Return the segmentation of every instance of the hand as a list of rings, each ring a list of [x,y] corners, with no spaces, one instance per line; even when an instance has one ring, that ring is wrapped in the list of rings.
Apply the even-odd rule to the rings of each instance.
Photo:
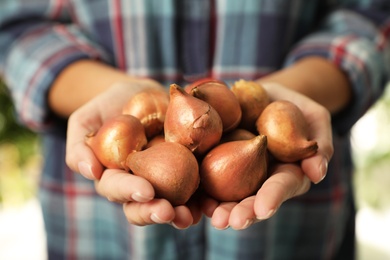
[[[70,115],[68,122],[66,153],[66,164],[73,170],[80,173],[85,177],[92,180],[99,179],[103,172],[104,168],[95,156],[92,150],[85,144],[85,136],[90,133],[96,131],[102,126],[104,122],[113,117],[120,114],[124,105],[132,96],[146,88],[162,88],[162,86],[155,81],[144,79],[141,79],[126,83],[120,82],[113,85],[90,101],[86,103]]]
[[[303,113],[309,126],[310,139],[318,141],[318,150],[315,155],[301,161],[301,167],[306,176],[315,184],[320,182],[326,176],[328,164],[329,161],[333,155],[332,129],[331,124],[331,117],[329,112],[327,109],[311,99],[297,92],[275,83],[264,83],[262,84],[272,100],[282,100],[282,99],[290,101],[297,105]]]
[[[95,181],[97,192],[111,201],[123,204],[123,210],[129,223],[141,226],[153,224],[170,224],[178,229],[183,229],[197,223],[201,218],[202,213],[195,198],[192,198],[187,204],[174,207],[165,199],[154,198],[154,190],[150,183],[141,177],[133,175],[121,170],[111,169],[106,169],[100,180]]]
[[[74,112],[69,118],[68,124],[67,141],[66,161],[68,165],[73,171],[81,173],[85,177],[95,181],[95,185],[98,193],[111,201],[122,203],[125,214],[129,222],[139,225],[144,225],[156,223],[171,223],[178,228],[185,228],[192,224],[200,220],[200,211],[194,202],[189,203],[188,206],[173,207],[167,200],[154,198],[155,194],[152,186],[149,182],[142,178],[131,174],[125,171],[116,169],[105,169],[100,163],[92,151],[85,143],[85,136],[89,133],[98,130],[106,120],[121,113],[123,105],[136,93],[146,88],[162,88],[162,86],[156,82],[151,80],[142,79],[131,82],[115,84],[103,93],[97,96]]]
[[[332,135],[329,112],[323,107],[309,98],[296,92],[277,84],[262,84],[272,100],[279,100],[283,99],[288,100],[296,104],[302,111],[309,125],[310,138],[315,139],[318,143],[319,148],[317,154],[309,158],[305,159],[299,164],[279,164],[270,170],[270,176],[255,195],[247,198],[239,202],[226,202],[219,204],[215,200],[208,198],[203,204],[202,209],[205,214],[211,218],[211,222],[213,226],[219,229],[223,229],[229,227],[236,229],[243,229],[249,227],[252,223],[269,218],[274,214],[284,201],[299,195],[303,194],[309,190],[311,182],[318,183],[325,177],[328,163],[333,154]]]

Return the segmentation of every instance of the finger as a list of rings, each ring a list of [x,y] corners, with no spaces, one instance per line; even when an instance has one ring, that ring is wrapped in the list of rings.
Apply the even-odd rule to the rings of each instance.
[[[104,168],[95,156],[92,150],[86,145],[85,140],[86,135],[99,129],[101,123],[100,119],[84,117],[83,114],[76,113],[71,115],[68,121],[67,137],[66,150],[66,162],[69,167],[73,170],[82,174],[86,178],[94,180],[100,178],[103,172]]]
[[[211,218],[215,210],[219,205],[220,203],[214,199],[208,196],[204,196],[200,199],[201,203],[201,209],[204,214],[208,217]]]
[[[328,165],[328,163],[332,157],[334,151],[332,137],[332,132],[330,115],[328,111],[321,107],[318,107],[315,115],[313,114],[307,115],[307,119],[309,126],[309,131],[311,134],[310,139],[316,140],[318,145],[318,149],[317,153],[313,156],[302,160],[301,166],[304,172],[309,178],[313,183],[319,183],[326,176]]]
[[[201,221],[202,214],[201,201],[201,197],[199,196],[195,196],[191,198],[186,204],[188,207],[190,211],[191,215],[193,219],[193,225],[199,223],[200,219]]]
[[[255,196],[251,196],[247,198],[238,203],[231,211],[229,219],[229,226],[234,229],[239,230],[244,229],[248,227],[253,223],[256,216],[254,210]]]
[[[151,184],[143,178],[120,170],[114,169],[109,169],[105,171],[100,180],[95,182],[96,189],[99,194],[107,198],[108,200],[116,202],[123,203],[131,201],[143,202],[147,202],[153,199],[154,195],[155,195],[154,190]]]
[[[217,229],[223,230],[229,227],[229,221],[230,213],[234,207],[238,203],[234,202],[223,202],[216,208],[211,218],[211,224]]]
[[[326,156],[321,153],[321,151],[320,150],[317,154],[311,157],[304,159],[301,163],[301,167],[304,172],[313,183],[317,184],[323,180],[326,176],[328,168],[328,160]]]
[[[302,171],[300,167],[294,164],[281,164],[276,167],[272,174],[264,183],[257,193],[255,200],[254,208],[257,219],[262,220],[267,219],[273,215],[284,201],[291,198],[302,194],[308,191],[310,187],[310,181],[306,175]]]
[[[175,228],[179,229],[183,229],[187,228],[193,224],[193,218],[190,210],[188,207],[181,205],[183,206],[178,206],[174,208],[175,214],[175,216],[171,223]]]
[[[171,204],[167,200],[163,199],[154,199],[150,201],[142,203],[138,202],[129,202],[123,204],[123,210],[126,217],[129,223],[140,226],[148,225],[153,224],[164,224],[171,223],[175,217],[175,211]]]

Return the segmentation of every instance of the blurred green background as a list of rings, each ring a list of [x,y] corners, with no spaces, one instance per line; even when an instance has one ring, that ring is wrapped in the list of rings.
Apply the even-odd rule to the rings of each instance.
[[[357,199],[357,204],[359,208],[368,207],[378,210],[390,209],[390,84],[388,84],[382,97],[355,125],[352,131],[351,137],[354,159],[356,170],[354,179]]]
[[[6,88],[4,84],[0,80],[0,207],[15,206],[23,203],[36,195],[36,190],[40,172],[41,158],[39,150],[39,141],[36,135],[27,129],[19,125],[15,118],[13,106]]]

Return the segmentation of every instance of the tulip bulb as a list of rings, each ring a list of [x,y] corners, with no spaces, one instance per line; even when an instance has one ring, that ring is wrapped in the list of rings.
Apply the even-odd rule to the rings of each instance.
[[[165,140],[168,142],[176,142],[185,146],[196,154],[203,154],[214,146],[219,142],[222,135],[223,128],[221,119],[216,110],[209,104],[204,101],[194,97],[189,94],[182,88],[175,84],[170,85],[170,102],[167,109],[164,126],[164,130]]]
[[[144,126],[146,135],[149,139],[161,133],[162,133],[163,129],[166,111],[169,103],[169,95],[166,91],[158,89],[148,89],[138,93],[131,98],[125,105],[122,110],[122,113],[132,115],[138,118]]]
[[[271,154],[277,159],[283,162],[295,162],[304,159],[313,155],[317,152],[318,148],[317,142],[314,140],[310,140],[308,124],[301,110],[294,103],[283,100],[279,100],[271,103],[266,107],[256,122],[258,132],[267,136],[268,140],[268,148]]]
[[[269,103],[269,99],[268,95],[263,86],[256,82],[252,81],[238,80],[232,87],[232,91],[235,95],[239,101],[241,107],[242,113],[242,117],[238,128],[243,128],[253,132],[257,131],[256,130],[256,121],[264,109]]]
[[[179,143],[167,142],[163,142],[154,145],[142,151],[129,154],[126,163],[133,174],[144,178],[150,182],[155,189],[156,197],[167,199],[174,206],[185,204],[196,190],[200,184],[198,163],[193,153],[187,148]]]
[[[225,201],[229,202],[241,200],[256,193],[267,177],[268,160],[267,149],[267,137],[263,135],[258,135],[251,139],[247,140],[232,141],[220,144],[207,153],[207,155],[202,160],[200,168],[201,184],[207,194],[220,201]]]
[[[193,96],[205,101],[213,107],[217,111],[221,118],[223,126],[223,131],[226,132],[230,131],[236,128],[240,122],[242,114],[240,104],[237,98],[234,94],[224,82],[218,80],[212,79],[203,79],[194,82],[186,88],[186,91]]]
[[[87,135],[85,142],[93,151],[98,160],[107,168],[123,169],[128,170],[125,163],[128,155],[133,152],[142,150],[147,143],[147,140],[144,128],[140,121],[136,117],[129,115],[118,115],[104,123],[97,132],[94,132]]]

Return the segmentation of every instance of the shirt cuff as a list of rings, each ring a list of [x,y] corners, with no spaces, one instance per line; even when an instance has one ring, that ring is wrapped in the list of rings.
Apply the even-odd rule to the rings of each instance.
[[[4,74],[5,80],[13,98],[18,119],[24,125],[37,132],[45,131],[51,128],[54,118],[48,105],[47,96],[48,91],[53,82],[61,71],[71,63],[81,59],[97,59],[109,62],[109,58],[106,54],[100,47],[95,45],[89,40],[74,26],[57,25],[55,26],[40,26],[21,36],[11,49],[6,59],[6,64]]]
[[[353,95],[351,101],[346,108],[341,111],[332,117],[334,129],[341,135],[348,133],[354,124],[380,96],[386,84],[388,72],[385,71],[386,63],[385,57],[388,53],[378,51],[377,46],[371,41],[353,34],[343,35],[336,35],[328,33],[320,33],[312,36],[304,40],[291,52],[286,61],[285,66],[289,66],[298,60],[308,56],[320,56],[325,58],[341,69],[347,76],[351,85]]]

